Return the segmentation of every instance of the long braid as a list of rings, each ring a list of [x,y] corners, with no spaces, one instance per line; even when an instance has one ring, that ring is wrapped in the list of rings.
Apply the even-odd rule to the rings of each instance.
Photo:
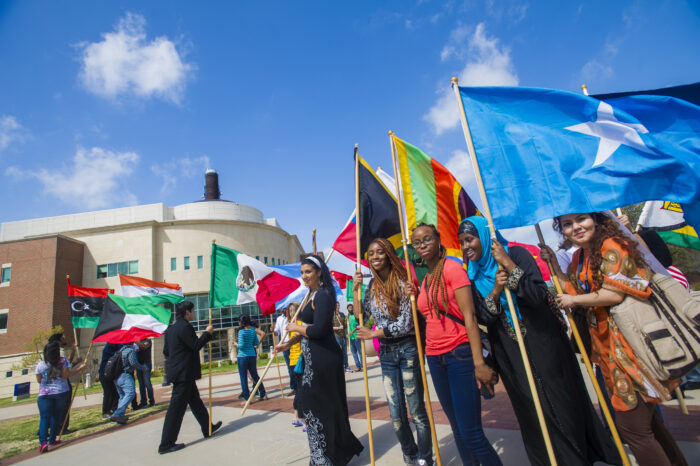
[[[443,278],[443,274],[444,264],[447,256],[445,247],[440,243],[439,254],[439,259],[434,269],[427,274],[425,278],[426,282],[426,287],[428,306],[431,316],[436,318],[441,319],[439,312],[432,312],[443,308],[446,313],[448,309],[448,293],[445,282]],[[435,225],[422,222],[415,227],[426,227],[432,229],[436,241],[440,242],[440,235]],[[442,306],[439,305],[442,301]]]
[[[397,320],[399,313],[399,303],[402,290],[401,283],[405,284],[408,280],[408,276],[404,267],[390,242],[383,238],[378,238],[372,241],[380,246],[388,258],[391,269],[386,281],[382,280],[375,269],[370,267],[374,280],[374,284],[370,291],[371,297],[376,303],[385,302],[388,313],[392,320]]]

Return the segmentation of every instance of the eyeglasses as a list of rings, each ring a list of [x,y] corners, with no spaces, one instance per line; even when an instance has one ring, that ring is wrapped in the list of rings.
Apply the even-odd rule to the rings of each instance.
[[[436,238],[434,237],[428,237],[423,239],[423,241],[414,241],[411,243],[414,248],[417,249],[425,245],[426,246],[434,242]]]

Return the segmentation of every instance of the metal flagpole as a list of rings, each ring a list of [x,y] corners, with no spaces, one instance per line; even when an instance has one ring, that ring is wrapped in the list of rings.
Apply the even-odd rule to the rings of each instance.
[[[366,349],[363,341],[361,345],[361,350],[363,370],[363,375],[365,391],[365,400],[368,428],[368,435],[370,451],[370,456],[371,464],[374,465],[375,461],[372,426],[368,381],[366,358]],[[359,152],[357,143],[354,150],[355,160],[355,190],[356,212],[356,260],[357,270],[361,270],[361,254],[360,221],[359,190]],[[362,312],[359,313],[359,325],[362,326],[364,325]]]
[[[410,297],[418,355],[419,363],[424,390],[425,402],[427,410],[433,444],[435,446],[436,462],[438,466],[442,465],[439,447],[439,443],[436,432],[425,368],[424,355],[422,345],[420,329],[418,323],[418,318],[415,295],[412,294]],[[393,131],[389,131],[390,142],[395,181],[398,212],[401,228],[402,241],[407,274],[409,283],[413,281],[409,260],[407,244],[408,241],[406,228],[404,222],[404,207],[399,186],[399,176],[397,168],[397,157]]]
[[[541,405],[538,392],[536,388],[529,359],[526,350],[517,314],[514,308],[512,297],[510,290],[506,287],[504,289],[512,321],[531,392],[550,463],[553,466],[557,465],[556,459]],[[477,184],[484,208],[483,214],[487,220],[492,237],[495,238],[495,230],[478,163],[476,157],[472,139],[458,87],[458,79],[454,76],[451,81],[454,92],[457,99],[460,112],[460,117],[469,153],[475,173]]]
[[[582,340],[576,324],[572,316],[570,309],[565,309],[566,316],[578,348],[583,360],[591,382],[596,393],[600,406],[613,438],[616,447],[622,459],[624,466],[630,466],[629,460],[623,446],[615,424],[602,393],[601,388],[594,373],[593,368]],[[558,294],[562,294],[563,290],[550,260],[547,260],[552,280]],[[535,228],[540,243],[544,245],[545,241],[538,223]]]

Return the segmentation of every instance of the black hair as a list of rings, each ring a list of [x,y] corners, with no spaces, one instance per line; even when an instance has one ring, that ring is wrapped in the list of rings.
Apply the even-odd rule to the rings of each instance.
[[[668,247],[662,238],[656,231],[647,229],[639,231],[639,235],[646,244],[651,252],[661,264],[665,268],[670,267],[673,263],[672,255]]]
[[[60,343],[63,337],[63,333],[62,332],[60,333],[56,333],[51,335],[48,340],[49,343],[56,342]]]
[[[61,376],[62,365],[60,364],[61,360],[60,351],[60,345],[58,341],[50,341],[44,348],[44,361],[49,365],[49,369],[47,379],[55,379]]]
[[[181,302],[176,304],[176,317],[178,318],[182,318],[185,316],[186,312],[194,309],[194,305],[191,301],[187,300]]]
[[[312,255],[302,260],[301,265],[311,265],[315,270],[320,271],[320,289],[327,291],[332,300],[332,309],[334,309],[337,301],[336,298],[335,289],[333,283],[333,279],[325,262],[322,258],[316,255]]]
[[[250,316],[246,314],[240,316],[239,321],[239,326],[242,327],[247,327],[252,325],[252,321]]]

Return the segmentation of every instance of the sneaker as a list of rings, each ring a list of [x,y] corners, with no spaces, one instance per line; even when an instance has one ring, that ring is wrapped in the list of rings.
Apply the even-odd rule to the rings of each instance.
[[[296,394],[296,390],[294,389],[290,390],[284,395],[290,397],[295,395]]]
[[[63,430],[63,434],[66,435],[71,434],[75,432],[76,432],[76,430],[67,428]]]
[[[415,463],[416,466],[434,466],[436,463],[432,461],[433,460],[428,461],[424,459],[417,459]]]
[[[404,454],[403,457],[403,458],[405,465],[412,466],[414,466],[415,465],[417,460],[417,456],[408,456]]]
[[[42,443],[39,449],[39,454],[44,453],[48,451],[48,447],[49,447],[48,443]]]
[[[350,373],[354,373],[354,371],[352,369],[348,368],[347,369],[346,367],[345,372]]]
[[[51,442],[49,442],[49,445],[52,446],[58,445],[62,443],[61,440],[55,440]]]
[[[238,397],[238,399],[245,400],[247,401],[247,398],[242,394],[241,393]]]
[[[303,422],[295,419],[296,420],[292,420],[292,424],[294,427],[298,427],[303,426]]]
[[[127,418],[123,416],[112,416],[111,415],[110,420],[115,422],[121,425],[125,425],[127,422]]]
[[[105,420],[109,420],[111,416],[111,414],[103,414],[102,419]]]

